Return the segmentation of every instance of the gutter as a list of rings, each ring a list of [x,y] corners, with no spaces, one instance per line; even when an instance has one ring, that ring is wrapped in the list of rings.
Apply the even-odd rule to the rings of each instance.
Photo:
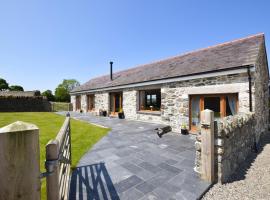
[[[250,67],[250,71],[254,71],[254,69],[255,69],[253,65],[243,65],[245,66],[231,68],[229,69],[215,70],[198,73],[190,75],[186,75],[161,79],[154,80],[150,81],[145,81],[137,83],[134,83],[116,86],[112,86],[101,88],[87,90],[83,90],[72,92],[69,93],[72,95],[78,94],[91,93],[105,91],[109,91],[113,90],[129,88],[136,87],[140,87],[154,85],[183,81],[201,78],[206,78],[218,76],[234,74],[244,73],[248,72],[245,70]]]

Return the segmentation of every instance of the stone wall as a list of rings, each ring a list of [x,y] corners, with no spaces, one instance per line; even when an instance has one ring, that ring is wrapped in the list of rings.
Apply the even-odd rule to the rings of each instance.
[[[109,112],[109,93],[107,92],[99,92],[95,94],[95,110],[107,110],[105,111]]]
[[[255,67],[254,85],[256,89],[255,92],[255,105],[254,112],[255,110],[256,119],[261,123],[257,123],[256,128],[256,142],[258,143],[259,140],[262,133],[266,133],[268,129],[269,110],[268,103],[269,105],[268,99],[269,101],[269,90],[268,86],[269,80],[269,74],[267,66],[267,62],[265,50],[265,44],[263,43],[260,48],[259,53],[259,54]]]
[[[165,84],[161,89],[161,102],[162,106],[161,113],[162,121],[171,126],[173,131],[180,132],[181,126],[184,124],[189,125],[189,95],[200,94],[211,94],[234,93],[238,93],[239,105],[239,112],[249,112],[249,92],[248,77],[246,73],[241,74],[225,75],[224,76],[205,78],[191,80],[173,83]]]
[[[223,183],[227,182],[229,178],[235,171],[245,160],[249,154],[253,151],[255,139],[255,135],[256,119],[254,113],[246,113],[244,114],[240,114],[233,116],[229,116],[225,118],[218,122],[215,122],[215,128],[214,132],[215,144],[214,150],[215,156],[215,176],[217,181]],[[199,134],[195,143],[196,153],[195,165],[195,169],[200,175],[201,171],[201,140]]]
[[[76,111],[76,96],[75,95],[71,95],[71,99],[72,109],[74,111]]]
[[[243,74],[222,75],[224,76],[205,78],[197,79],[178,82],[165,84],[157,86],[152,86],[146,87],[123,89],[123,109],[126,119],[146,121],[150,122],[166,124],[171,126],[173,131],[180,132],[183,124],[189,125],[189,95],[200,94],[236,93],[238,93],[239,105],[239,112],[249,112],[249,86],[247,73],[241,73]],[[139,105],[139,90],[152,89],[156,89],[161,87],[161,110],[159,115],[144,114],[138,112]],[[109,92],[99,92],[95,94],[95,106],[96,110],[102,109],[109,111]],[[84,104],[86,96],[82,94],[81,103],[83,111],[86,112],[86,103]],[[75,95],[71,100],[75,109]],[[253,99],[253,103],[255,106],[255,102]],[[253,87],[253,93],[254,91],[254,85]]]
[[[83,94],[82,96],[81,94],[81,109],[83,112],[87,112],[87,105],[88,107],[87,102],[87,95]]]
[[[131,120],[137,119],[136,114],[137,116],[138,101],[137,97],[138,97],[137,91],[135,90],[127,90],[123,91],[123,110],[127,119],[133,119]]]
[[[49,101],[40,96],[38,97],[28,97],[24,96],[26,97],[0,97],[0,112],[50,112],[51,110],[51,105]]]

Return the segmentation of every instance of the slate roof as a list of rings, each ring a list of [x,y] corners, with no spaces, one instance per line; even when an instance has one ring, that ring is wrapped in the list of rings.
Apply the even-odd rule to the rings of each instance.
[[[165,79],[174,77],[178,77],[220,70],[224,70],[232,68],[255,64],[258,54],[260,46],[264,41],[264,34],[259,34],[228,42],[190,52],[177,56],[154,62],[126,70],[113,73],[113,79],[111,82],[109,74],[101,77],[94,78],[82,85],[74,89],[72,92],[84,91],[85,90],[100,89],[108,87],[125,85],[133,83],[137,83],[149,81]]]

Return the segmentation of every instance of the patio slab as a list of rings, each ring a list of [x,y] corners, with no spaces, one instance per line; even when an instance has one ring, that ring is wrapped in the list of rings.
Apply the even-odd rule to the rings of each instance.
[[[84,114],[72,112],[70,117],[111,128],[113,129],[90,150],[82,157],[77,167],[72,174],[70,189],[70,199],[74,200],[95,199],[128,199],[132,200],[143,199],[160,199],[164,200],[181,199],[198,199],[210,185],[210,184],[199,179],[194,171],[195,149],[194,144],[195,140],[194,136],[171,133],[166,134],[161,138],[158,137],[154,129],[163,125],[157,124],[103,117],[97,117],[90,114]]]

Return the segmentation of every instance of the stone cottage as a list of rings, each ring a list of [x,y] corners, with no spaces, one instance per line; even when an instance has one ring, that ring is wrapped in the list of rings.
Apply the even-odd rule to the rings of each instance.
[[[92,79],[84,84],[74,89],[71,93],[71,100],[74,111],[92,112],[96,112],[100,110],[106,110],[109,115],[113,116],[120,111],[124,112],[126,119],[137,120],[160,123],[172,126],[173,131],[180,132],[182,127],[187,127],[191,133],[195,133],[198,129],[200,122],[200,111],[207,109],[213,110],[216,120],[229,115],[234,115],[238,113],[254,111],[259,122],[256,126],[258,136],[268,128],[268,88],[269,76],[264,34],[258,34],[252,36],[224,43],[190,52],[177,56],[154,62],[118,72],[107,75]]]

